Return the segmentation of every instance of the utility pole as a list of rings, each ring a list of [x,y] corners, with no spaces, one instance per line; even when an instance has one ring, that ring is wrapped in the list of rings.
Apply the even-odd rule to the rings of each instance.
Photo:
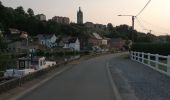
[[[135,16],[132,16],[132,28],[134,31],[134,24]]]
[[[137,16],[131,15],[117,15],[120,16],[128,16],[132,17],[132,30],[134,30],[134,27],[135,23],[134,25],[135,17]],[[132,32],[132,40],[134,43],[134,34]]]

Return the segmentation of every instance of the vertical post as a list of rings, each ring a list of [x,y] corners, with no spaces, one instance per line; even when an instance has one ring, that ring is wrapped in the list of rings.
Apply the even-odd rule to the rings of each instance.
[[[156,63],[155,64],[156,69],[158,69],[159,63],[158,65],[159,61],[159,55],[157,53],[155,56]]]
[[[133,51],[130,52],[131,60],[133,60]]]
[[[142,62],[143,64],[144,62],[144,53],[142,51],[142,58],[141,56]]]
[[[133,55],[134,57],[133,52],[133,51],[131,51],[131,58],[133,61]]]
[[[150,53],[148,53],[148,65],[150,65]]]
[[[136,52],[134,52],[134,60],[136,60]]]
[[[134,22],[135,16],[132,16],[132,28],[134,31]]]
[[[132,30],[134,30],[134,22],[135,16],[132,16]],[[131,36],[132,34],[132,40],[134,43],[134,34],[132,32]]]
[[[29,52],[28,41],[28,37],[26,38],[27,40],[27,45],[26,43],[27,47],[27,68],[29,68]]]
[[[169,76],[170,74],[170,55],[168,55],[167,60],[167,72]]]
[[[138,60],[140,63],[140,52],[138,52]]]

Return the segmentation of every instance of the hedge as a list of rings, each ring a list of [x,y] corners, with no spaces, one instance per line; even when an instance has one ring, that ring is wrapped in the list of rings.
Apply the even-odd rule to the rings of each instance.
[[[131,50],[133,51],[142,52],[155,54],[166,55],[164,56],[170,55],[170,43],[135,43],[134,45],[133,43]]]

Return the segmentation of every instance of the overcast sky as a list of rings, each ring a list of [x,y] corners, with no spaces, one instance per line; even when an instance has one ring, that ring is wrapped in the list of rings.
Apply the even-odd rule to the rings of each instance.
[[[136,15],[144,6],[148,1],[149,0],[1,0],[4,6],[6,6],[15,8],[18,6],[23,6],[26,11],[28,8],[32,8],[34,10],[35,14],[44,13],[47,17],[49,19],[56,15],[57,16],[64,16],[69,17],[72,22],[76,22],[76,14],[79,6],[81,6],[81,8],[84,14],[84,22],[89,21],[96,23],[106,24],[110,22],[111,23],[115,26],[122,24],[126,24],[131,25],[131,17],[118,17],[117,15],[121,14],[125,14]],[[142,13],[139,17],[139,20],[142,25],[141,26],[137,20],[135,20],[135,28],[139,31],[147,32],[147,30],[144,30],[145,28],[150,30],[154,30],[151,32],[156,35],[161,35],[169,34],[170,36],[170,0],[152,0],[148,6]]]

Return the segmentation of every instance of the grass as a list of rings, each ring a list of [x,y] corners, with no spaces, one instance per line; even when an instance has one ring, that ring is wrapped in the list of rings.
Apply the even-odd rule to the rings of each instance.
[[[125,55],[121,55],[120,57],[126,59],[130,59],[130,58],[129,54],[123,54]]]
[[[158,68],[163,71],[167,72],[167,66],[166,66],[159,64]],[[162,64],[167,64],[167,60],[159,60],[159,62],[164,63]]]
[[[144,60],[144,63],[147,64],[148,64],[148,60]]]
[[[167,66],[161,65],[159,64],[158,68],[163,71],[167,72]]]
[[[150,64],[152,67],[156,67],[156,63],[154,62],[150,62]]]
[[[0,77],[3,77],[3,74],[5,73],[1,72],[0,73]]]
[[[167,72],[167,66],[166,66],[159,64],[158,67],[161,71],[163,71]],[[151,61],[150,64],[152,67],[156,67],[156,63]],[[167,60],[160,60],[160,62],[166,64],[167,62]],[[143,61],[145,62],[143,63],[148,64],[148,61],[146,60]]]

